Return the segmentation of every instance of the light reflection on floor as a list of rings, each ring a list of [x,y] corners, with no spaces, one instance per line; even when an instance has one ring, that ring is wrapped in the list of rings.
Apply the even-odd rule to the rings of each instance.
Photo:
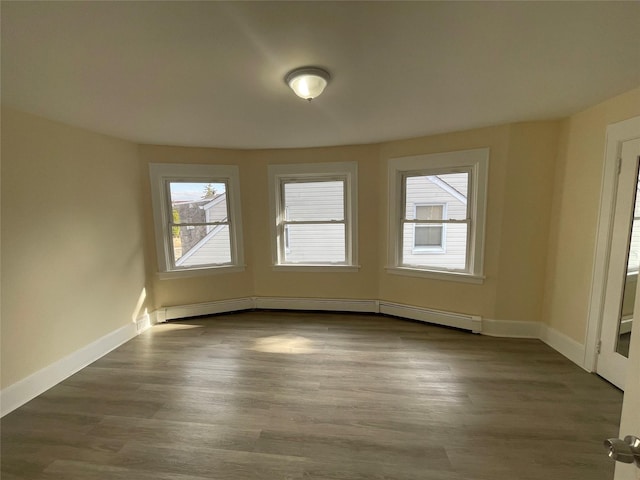
[[[298,354],[313,353],[315,350],[310,339],[301,336],[290,334],[283,335],[275,335],[256,339],[253,346],[249,348],[251,350],[268,353],[275,353]]]
[[[203,325],[188,324],[178,323],[163,323],[157,325],[154,327],[156,331],[160,331],[162,332],[169,331],[182,330],[198,328],[203,328]]]

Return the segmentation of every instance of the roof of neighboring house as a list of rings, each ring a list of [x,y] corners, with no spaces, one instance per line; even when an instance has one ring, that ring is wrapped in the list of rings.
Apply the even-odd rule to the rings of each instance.
[[[439,175],[432,176],[427,176],[427,179],[447,192],[466,205],[467,201],[467,196],[462,193],[450,184],[442,179]]]

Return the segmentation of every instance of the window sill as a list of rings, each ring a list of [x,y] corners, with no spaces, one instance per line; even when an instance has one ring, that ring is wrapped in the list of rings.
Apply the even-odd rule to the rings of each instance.
[[[283,264],[278,265],[272,265],[272,271],[295,272],[358,272],[361,267],[358,265],[340,265],[320,264],[316,265],[312,264],[297,264],[293,265]]]
[[[430,254],[445,254],[446,252],[447,251],[443,248],[433,247],[434,248],[424,247],[414,247],[411,252],[413,255]]]
[[[207,276],[221,274],[242,272],[245,270],[245,266],[231,265],[227,266],[204,268],[176,270],[165,272],[156,272],[160,280],[168,280],[203,276]]]
[[[456,282],[476,284],[483,284],[485,277],[480,275],[475,275],[464,273],[429,270],[425,270],[407,267],[386,267],[385,270],[391,274],[408,276],[425,278]]]

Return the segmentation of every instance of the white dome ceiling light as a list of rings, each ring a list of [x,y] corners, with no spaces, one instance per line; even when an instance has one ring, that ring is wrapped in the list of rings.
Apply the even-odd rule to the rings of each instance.
[[[327,85],[330,78],[330,73],[320,67],[303,67],[290,71],[285,77],[285,81],[298,97],[305,99],[309,101],[319,96],[324,90]]]

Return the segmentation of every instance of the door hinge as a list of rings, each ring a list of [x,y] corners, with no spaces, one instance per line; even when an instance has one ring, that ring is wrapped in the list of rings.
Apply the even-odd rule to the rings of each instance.
[[[599,354],[601,353],[602,341],[600,340],[599,339],[596,345],[596,353]]]

